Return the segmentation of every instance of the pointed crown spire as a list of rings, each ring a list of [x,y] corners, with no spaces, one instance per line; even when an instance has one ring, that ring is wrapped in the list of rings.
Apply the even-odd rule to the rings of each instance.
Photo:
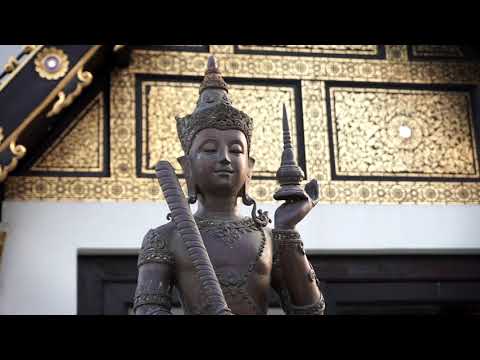
[[[207,66],[207,70],[206,70],[204,79],[202,83],[199,92],[201,96],[202,92],[208,89],[218,89],[225,90],[228,94],[228,85],[224,80],[220,71],[217,59],[212,55],[208,59]]]
[[[185,154],[189,153],[195,135],[200,131],[207,128],[215,128],[221,130],[225,130],[236,129],[242,131],[245,135],[250,149],[251,140],[253,129],[253,120],[245,113],[233,107],[228,92],[228,86],[221,74],[217,60],[214,56],[210,56],[207,63],[207,69],[202,83],[199,90],[199,97],[196,108],[192,114],[182,118],[177,118],[177,131]]]

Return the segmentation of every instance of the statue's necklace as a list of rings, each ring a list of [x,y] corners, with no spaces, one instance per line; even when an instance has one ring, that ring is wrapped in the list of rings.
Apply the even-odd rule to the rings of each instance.
[[[245,218],[241,220],[227,220],[209,219],[196,217],[196,221],[199,229],[208,236],[212,236],[215,238],[221,239],[226,246],[233,249],[240,238],[242,234],[259,231],[258,226],[249,218]]]

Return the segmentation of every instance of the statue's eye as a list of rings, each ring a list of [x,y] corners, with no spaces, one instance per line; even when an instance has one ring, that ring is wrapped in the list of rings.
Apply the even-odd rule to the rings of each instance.
[[[203,147],[203,151],[207,153],[212,153],[216,152],[216,147],[212,144],[208,144]]]
[[[231,145],[230,152],[233,153],[237,154],[241,154],[243,153],[243,149],[241,145],[236,144],[232,146]]]

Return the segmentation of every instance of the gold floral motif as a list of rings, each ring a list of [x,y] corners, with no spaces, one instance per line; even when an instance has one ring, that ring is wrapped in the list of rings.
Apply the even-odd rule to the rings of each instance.
[[[103,93],[100,93],[77,117],[50,148],[43,154],[31,168],[32,171],[51,171],[74,172],[103,172],[103,131],[104,115]]]
[[[336,87],[330,89],[336,170],[338,175],[357,176],[401,176],[413,177],[417,176],[456,178],[479,178],[480,174],[478,168],[477,153],[470,110],[471,106],[469,93],[355,88],[344,88]]]
[[[394,83],[450,84],[480,84],[480,65],[475,63],[440,62],[405,62],[406,45],[397,49],[387,44],[386,48],[387,60],[309,57],[235,54],[216,53],[225,78],[264,79],[292,79],[301,81],[301,99],[307,172],[310,178],[318,178],[321,189],[321,203],[329,204],[346,203],[382,204],[480,204],[480,182],[378,181],[342,181],[332,180],[328,130],[325,82],[332,80]],[[41,177],[12,177],[7,180],[5,188],[6,199],[33,200],[116,201],[161,201],[162,196],[157,179],[136,177],[136,94],[136,74],[152,74],[186,76],[203,76],[208,54],[188,52],[133,50],[130,68],[114,70],[112,74],[110,102],[110,162],[111,178]],[[160,146],[154,153],[171,152],[172,159],[182,155],[176,134],[162,140],[167,143],[159,145],[159,138],[163,136],[160,130],[174,122],[174,116],[189,113],[195,105],[196,97],[193,102],[183,101],[181,96],[176,96],[168,106],[176,110],[163,109],[153,119],[169,119],[169,124],[148,124],[153,132],[147,138],[143,135],[144,145],[149,141],[153,147]],[[434,105],[431,110],[426,104],[422,116],[392,117],[399,111],[398,106],[388,119],[391,123],[412,120],[407,125],[414,129],[433,117],[430,113],[464,114],[466,99],[462,94],[451,97],[447,91],[439,100],[447,100],[459,108],[447,111],[439,105]],[[273,180],[253,180],[250,189],[251,195],[261,202],[269,202],[278,186]],[[451,132],[471,137],[470,122],[460,115]],[[267,149],[275,135],[255,131],[254,147]],[[281,154],[257,154],[257,161],[264,162],[260,168],[271,170]],[[268,101],[274,104],[291,96],[277,94],[278,89],[273,87]],[[172,97],[172,84],[177,82],[163,82],[166,89],[155,88],[154,92]],[[240,95],[232,93],[235,106],[250,107],[240,98],[248,89],[239,89]],[[413,91],[407,99],[419,97],[429,104],[438,94],[434,92],[423,97]],[[462,158],[459,168],[464,173],[471,161]],[[179,87],[177,94],[189,96],[188,90]],[[257,89],[249,88],[253,94],[263,93],[263,86]],[[422,132],[422,144],[430,138],[428,128],[426,135]],[[366,110],[370,115],[378,112],[378,108],[371,107]],[[396,49],[400,51],[401,58],[390,56]],[[401,96],[387,94],[382,90],[378,96]],[[290,116],[299,111],[290,106]],[[150,160],[154,162],[159,155],[152,155]],[[161,103],[159,99],[151,97],[151,101]],[[147,162],[140,165],[147,170]],[[419,99],[408,102],[419,104]]]
[[[68,57],[63,50],[56,48],[52,47],[48,47],[43,49],[37,55],[35,59],[35,69],[38,74],[42,78],[49,80],[56,80],[61,78],[67,74],[69,67],[69,62]]]

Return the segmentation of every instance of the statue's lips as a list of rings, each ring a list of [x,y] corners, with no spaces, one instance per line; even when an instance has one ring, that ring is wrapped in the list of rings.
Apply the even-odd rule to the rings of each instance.
[[[230,170],[226,170],[227,169],[223,170],[218,170],[214,172],[215,174],[220,175],[230,175],[234,173],[234,171]]]

